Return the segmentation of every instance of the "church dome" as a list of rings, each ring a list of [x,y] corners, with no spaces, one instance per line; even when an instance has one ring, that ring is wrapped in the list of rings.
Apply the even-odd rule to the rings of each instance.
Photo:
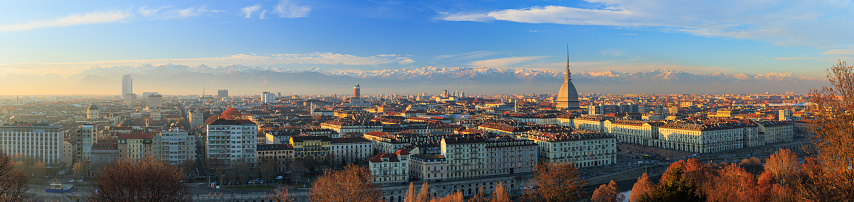
[[[94,104],[90,105],[87,109],[88,110],[98,110],[98,107],[95,105]]]
[[[221,118],[231,120],[233,120],[242,116],[242,113],[236,109],[234,108],[228,108],[221,114]]]

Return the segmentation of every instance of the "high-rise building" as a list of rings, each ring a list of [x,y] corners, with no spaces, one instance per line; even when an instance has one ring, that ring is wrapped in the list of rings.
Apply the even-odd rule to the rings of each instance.
[[[171,165],[180,165],[187,160],[194,160],[196,153],[196,136],[193,134],[186,131],[162,131],[153,136],[153,153],[155,157],[168,163]]]
[[[79,162],[81,161],[86,162],[90,162],[92,145],[96,142],[95,126],[94,128],[93,125],[83,125],[76,128],[74,136],[76,145],[74,158],[74,162]]]
[[[217,99],[221,99],[224,98],[229,97],[228,92],[228,90],[218,90]]]
[[[569,109],[569,110],[580,109],[579,104],[577,91],[574,85],[571,80],[571,76],[568,49],[568,44],[567,46],[567,51],[566,72],[564,82],[561,87],[558,96],[556,103],[557,104],[556,108],[560,110]]]
[[[59,166],[63,161],[64,153],[63,140],[64,135],[60,127],[56,126],[0,126],[0,151],[11,156],[22,155],[22,156],[38,158],[38,161],[44,162],[45,166],[50,167]]]
[[[265,103],[272,103],[276,102],[275,98],[276,98],[275,94],[268,92],[262,92],[262,102]]]
[[[218,164],[222,166],[228,167],[237,163],[244,162],[254,166],[256,159],[257,126],[254,122],[247,120],[236,120],[218,119],[207,125],[206,153],[206,156],[211,164]]]
[[[133,83],[131,75],[127,74],[129,75],[123,75],[122,82],[122,95],[131,94],[133,94],[132,87],[132,83]]]
[[[353,98],[355,98],[359,99],[360,97],[360,86],[358,82],[357,81],[357,85],[354,86],[354,93]]]
[[[158,108],[161,106],[162,102],[162,96],[159,94],[154,94],[147,97],[147,99],[149,108]]]

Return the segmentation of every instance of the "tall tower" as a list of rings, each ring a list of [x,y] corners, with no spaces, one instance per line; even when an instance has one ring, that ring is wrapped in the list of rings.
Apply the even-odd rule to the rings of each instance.
[[[357,83],[354,87],[354,93],[353,98],[359,99],[360,97],[360,85],[357,81]]]
[[[132,79],[130,74],[126,74],[128,75],[123,75],[122,82],[122,95],[131,94],[133,93],[132,88]]]
[[[560,110],[569,109],[569,110],[580,109],[579,104],[577,91],[574,85],[571,80],[570,64],[569,60],[568,47],[567,43],[567,51],[566,72],[564,82],[561,87],[558,96],[556,103],[557,104],[556,108]]]

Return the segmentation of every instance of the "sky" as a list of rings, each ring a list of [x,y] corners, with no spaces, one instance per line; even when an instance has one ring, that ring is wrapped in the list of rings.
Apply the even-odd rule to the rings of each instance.
[[[266,66],[304,68],[319,66],[325,71],[365,71],[433,66],[444,67],[488,67],[562,70],[567,43],[574,71],[600,72],[605,71],[632,72],[668,69],[697,73],[787,73],[807,77],[823,78],[826,70],[838,60],[850,60],[854,52],[854,14],[851,1],[817,0],[710,0],[706,1],[662,0],[563,0],[457,1],[452,0],[364,1],[236,0],[220,1],[56,1],[26,0],[0,2],[0,75],[55,74],[66,77],[93,67],[173,64],[223,66],[238,64],[249,66]]]

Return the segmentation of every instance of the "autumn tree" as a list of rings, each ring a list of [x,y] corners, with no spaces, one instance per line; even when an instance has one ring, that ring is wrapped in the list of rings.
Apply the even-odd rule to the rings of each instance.
[[[744,169],[751,174],[758,175],[764,172],[764,166],[759,158],[755,157],[754,157],[747,159],[743,159],[738,165]]]
[[[326,170],[316,181],[311,184],[313,188],[309,191],[308,196],[311,201],[338,202],[363,201],[376,201],[381,200],[382,195],[377,186],[372,183],[373,177],[369,169],[364,167],[360,167],[355,165],[346,165],[343,170],[337,171]]]
[[[700,194],[699,187],[693,178],[697,178],[696,173],[690,173],[685,170],[694,170],[691,172],[697,172],[698,168],[694,168],[693,163],[686,163],[683,159],[682,161],[676,162],[670,165],[662,177],[660,185],[647,194],[643,195],[639,201],[704,201],[704,196]]]
[[[781,184],[788,186],[791,180],[799,171],[799,167],[797,158],[797,155],[792,152],[788,149],[783,149],[781,148],[769,157],[766,162],[765,167],[765,172],[773,173]]]
[[[506,189],[504,186],[503,182],[499,181],[495,187],[495,189],[491,197],[491,198],[490,202],[510,202],[512,201],[508,194]]]
[[[422,185],[418,194],[415,201],[419,202],[423,202],[430,201],[430,197],[429,186],[427,182],[425,181]]]
[[[161,161],[150,158],[151,157],[136,161],[126,159],[120,160],[108,167],[99,174],[95,183],[93,192],[90,196],[92,201],[190,201],[189,189],[181,182],[183,171],[178,167],[168,165]]]
[[[24,201],[26,192],[28,188],[28,177],[23,171],[16,169],[12,160],[11,157],[1,152],[0,153],[0,201]]]
[[[481,186],[477,191],[477,192],[473,197],[468,200],[468,202],[487,202],[486,195],[484,188]]]
[[[641,197],[651,192],[656,186],[649,178],[647,173],[643,173],[639,178],[638,176],[637,182],[633,185],[630,196],[630,201],[640,201]]]
[[[756,179],[749,173],[746,170],[735,164],[730,164],[719,172],[720,174],[712,180],[714,183],[707,187],[706,194],[707,192],[707,201],[720,201],[720,202],[737,200],[750,201],[757,186]]]
[[[409,201],[410,202],[415,201],[416,194],[414,188],[414,184],[415,183],[411,182],[410,183],[405,196],[405,201]]]
[[[523,194],[526,199],[533,201],[545,201],[549,202],[564,201],[571,201],[581,199],[585,193],[582,189],[586,183],[572,163],[566,163],[562,164],[554,163],[544,163],[537,166],[537,171],[529,183],[530,189],[524,190]]]
[[[801,167],[801,172],[793,179],[795,186],[795,192],[798,200],[803,201],[844,201],[852,199],[846,197],[843,192],[840,192],[841,187],[836,186],[834,181],[831,177],[827,176],[827,171],[820,162],[810,157],[806,157]]]
[[[83,177],[87,175],[89,170],[90,170],[90,166],[88,163],[81,161],[77,161],[79,162],[74,163],[72,167],[72,170],[75,176],[79,177]]]
[[[591,199],[592,202],[619,202],[623,201],[625,197],[621,194],[619,189],[616,183],[612,180],[607,184],[603,184],[593,192]]]
[[[278,188],[273,190],[271,194],[268,195],[268,199],[279,202],[290,202],[295,200],[291,197],[291,196],[288,189],[284,187],[280,187]]]
[[[812,91],[810,95],[810,102],[815,103],[812,107],[814,126],[812,130],[816,134],[814,143],[821,166],[825,168],[821,175],[825,176],[839,194],[848,199],[854,198],[854,170],[850,169],[854,164],[854,127],[854,67],[848,65],[846,61],[840,61],[827,70],[827,78],[830,85]]]
[[[455,193],[442,197],[435,198],[429,201],[430,202],[464,202],[464,197],[462,193],[463,192],[453,192]]]

